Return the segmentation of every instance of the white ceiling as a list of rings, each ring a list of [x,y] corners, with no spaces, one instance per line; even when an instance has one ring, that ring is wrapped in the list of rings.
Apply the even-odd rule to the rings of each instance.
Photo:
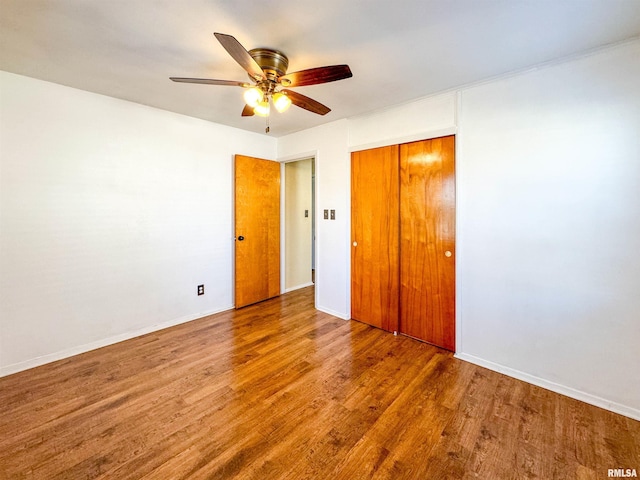
[[[295,89],[333,108],[325,117],[293,107],[284,114],[271,114],[271,135],[278,136],[343,118],[350,117],[606,45],[640,36],[640,0],[326,0],[320,1],[303,0],[0,0],[0,69],[151,106],[263,134],[266,120],[258,117],[241,118],[242,89],[232,87],[171,83],[169,76],[210,78],[246,81],[247,75],[214,38],[213,31],[234,35],[247,49],[267,46],[287,53],[290,72],[318,66],[349,63],[354,77],[338,82]]]

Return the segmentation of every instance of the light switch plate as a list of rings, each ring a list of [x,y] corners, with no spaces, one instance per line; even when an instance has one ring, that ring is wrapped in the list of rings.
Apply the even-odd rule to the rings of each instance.
[[[324,219],[329,219],[329,213],[328,209],[325,209],[324,212]]]
[[[330,218],[331,220],[335,220],[335,210],[333,209],[331,210],[330,211]]]

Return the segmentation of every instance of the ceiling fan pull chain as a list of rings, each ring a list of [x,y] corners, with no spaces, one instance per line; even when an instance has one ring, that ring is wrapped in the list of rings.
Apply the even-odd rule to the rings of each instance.
[[[266,124],[265,133],[267,133],[268,134],[270,130],[269,121],[269,116],[264,117],[266,118]]]

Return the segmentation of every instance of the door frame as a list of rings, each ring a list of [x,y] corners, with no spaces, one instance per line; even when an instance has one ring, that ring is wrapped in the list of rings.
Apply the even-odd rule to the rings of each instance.
[[[287,226],[286,203],[286,189],[287,185],[286,170],[286,165],[298,162],[311,160],[312,165],[311,178],[312,186],[311,193],[312,197],[311,210],[312,232],[311,244],[312,256],[311,267],[313,270],[315,263],[315,250],[314,225],[317,227],[315,223],[315,189],[313,185],[315,181],[314,177],[315,157],[306,157],[302,158],[280,162],[281,166],[281,198],[280,213],[282,221],[280,234],[281,242],[281,262],[280,266],[282,274],[281,277],[281,292],[285,293],[293,290],[288,290],[286,286],[286,267],[287,263],[286,254],[286,234]]]
[[[312,203],[314,210],[312,213],[314,217],[316,235],[312,240],[313,263],[315,267],[314,292],[314,307],[315,309],[318,301],[318,291],[320,287],[320,283],[318,271],[321,267],[318,262],[319,255],[319,251],[321,247],[317,233],[320,223],[318,203],[319,191],[319,179],[318,164],[319,154],[318,150],[314,150],[279,158],[276,160],[280,163],[281,173],[281,201],[280,208],[281,218],[285,219],[286,181],[285,164],[303,160],[312,159],[314,163],[314,185]],[[281,252],[286,252],[286,221],[281,221]],[[281,272],[286,272],[286,254],[281,255]],[[281,275],[281,292],[285,293],[286,289],[285,284],[285,275]]]

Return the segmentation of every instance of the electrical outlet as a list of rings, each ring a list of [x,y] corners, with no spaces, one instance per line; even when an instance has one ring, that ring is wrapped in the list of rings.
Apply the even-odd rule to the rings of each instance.
[[[204,295],[204,285],[198,285],[197,288],[197,296]]]

